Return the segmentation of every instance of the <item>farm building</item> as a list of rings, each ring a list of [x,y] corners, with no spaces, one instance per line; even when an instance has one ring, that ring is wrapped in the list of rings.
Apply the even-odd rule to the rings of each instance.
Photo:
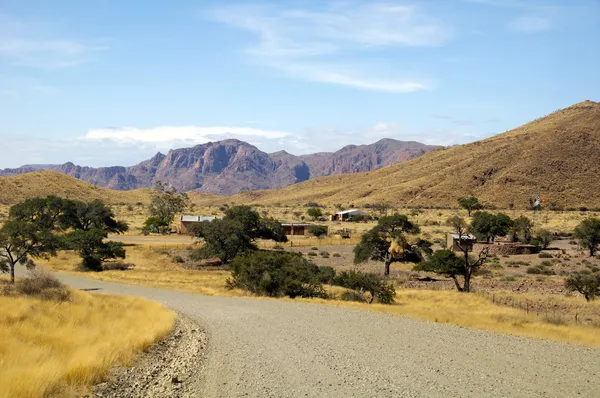
[[[311,226],[314,226],[314,224],[302,223],[284,223],[282,225],[285,231],[285,235],[292,236],[304,236],[309,234],[309,230]],[[323,227],[327,228],[326,226]]]
[[[183,234],[189,234],[191,226],[197,223],[206,221],[210,222],[216,219],[222,219],[222,216],[203,216],[185,215],[180,216],[180,224],[178,228],[178,233]]]
[[[351,209],[349,210],[341,211],[331,216],[331,221],[346,221],[351,218],[354,217],[367,217],[368,213],[362,211],[357,209]]]
[[[448,233],[447,236],[446,247],[453,251],[463,251],[459,246],[463,247],[468,247],[468,251],[473,251],[473,246],[477,240],[476,237],[470,234],[459,236],[459,234],[453,233]]]

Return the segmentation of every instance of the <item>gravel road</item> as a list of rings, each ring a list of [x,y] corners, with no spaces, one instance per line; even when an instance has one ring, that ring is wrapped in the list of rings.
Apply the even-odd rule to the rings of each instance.
[[[201,382],[197,397],[373,397],[600,397],[600,350],[538,340],[510,336],[380,314],[321,305],[270,300],[212,297],[97,281],[60,274],[62,281],[76,288],[96,289],[109,293],[141,296],[158,301],[186,315],[208,331],[208,353]]]

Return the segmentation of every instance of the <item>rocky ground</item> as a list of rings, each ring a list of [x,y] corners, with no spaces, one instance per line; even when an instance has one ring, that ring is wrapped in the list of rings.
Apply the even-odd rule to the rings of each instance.
[[[206,333],[194,322],[181,314],[176,320],[174,329],[168,337],[153,346],[146,352],[140,355],[130,367],[116,367],[111,370],[108,380],[95,386],[88,398],[97,397],[107,398],[112,397],[140,398],[163,397],[196,397],[202,381],[202,367],[206,355],[207,341]]]

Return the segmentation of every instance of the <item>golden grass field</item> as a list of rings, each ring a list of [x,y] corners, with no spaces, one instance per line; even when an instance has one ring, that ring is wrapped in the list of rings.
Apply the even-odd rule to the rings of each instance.
[[[72,291],[72,301],[60,303],[25,297],[0,297],[0,393],[0,397],[32,397],[73,396],[85,393],[89,386],[102,380],[113,365],[129,363],[139,351],[144,350],[171,331],[175,317],[174,313],[157,303],[139,298]]]
[[[306,301],[358,309],[382,312],[399,316],[408,316],[420,319],[523,336],[553,340],[595,347],[600,347],[600,322],[590,326],[578,325],[567,321],[563,324],[559,324],[542,313],[540,315],[504,305],[496,304],[508,298],[515,300],[547,300],[541,295],[526,295],[509,292],[499,292],[495,303],[488,294],[463,294],[451,291],[420,290],[399,288],[395,305],[366,304],[334,300],[307,299]],[[230,275],[229,271],[221,270],[202,270],[188,269],[177,263],[165,251],[138,247],[129,247],[127,261],[136,265],[133,269],[125,271],[106,271],[99,273],[88,272],[84,276],[100,280],[145,285],[155,287],[209,295],[241,297],[254,297],[239,289],[227,290],[224,283]],[[551,296],[551,305],[557,305],[563,311],[579,311],[583,314],[600,314],[600,302],[588,302],[578,297]],[[54,270],[69,273],[77,273],[79,259],[72,253],[63,253],[43,264]],[[330,293],[340,293],[339,287],[327,287]]]

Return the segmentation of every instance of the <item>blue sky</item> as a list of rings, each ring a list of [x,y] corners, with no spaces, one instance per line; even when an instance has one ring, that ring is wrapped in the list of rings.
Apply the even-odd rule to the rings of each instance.
[[[268,152],[284,149],[295,154],[336,150],[344,145],[370,143],[384,137],[447,145],[469,142],[509,130],[525,122],[586,99],[599,101],[600,85],[600,0],[551,1],[483,0],[405,1],[155,1],[54,1],[0,0],[0,135],[5,145],[0,167],[14,167],[28,163],[62,163],[68,161],[90,166],[133,165],[159,151],[233,137],[245,140]]]

